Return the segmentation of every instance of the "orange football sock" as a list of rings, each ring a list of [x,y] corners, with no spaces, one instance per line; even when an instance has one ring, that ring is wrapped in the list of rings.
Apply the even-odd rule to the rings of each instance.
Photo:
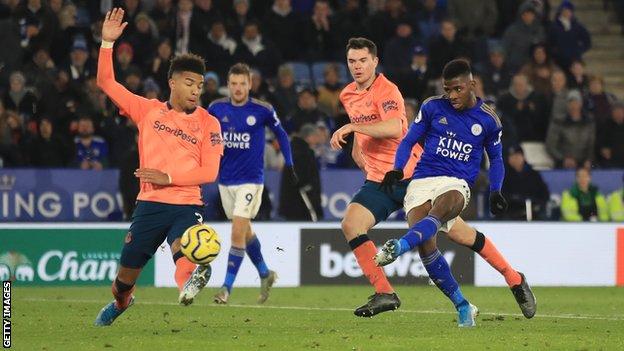
[[[189,259],[185,257],[181,257],[175,261],[176,268],[175,275],[176,284],[178,285],[179,291],[181,291],[188,280],[191,277],[192,273],[197,266],[189,260]]]
[[[129,289],[121,292],[117,285],[118,280],[117,279],[112,282],[112,293],[116,301],[116,307],[120,309],[126,308],[129,305],[132,294],[135,289],[134,285],[131,286],[120,282],[124,289]]]
[[[353,250],[359,265],[371,284],[373,285],[377,293],[393,293],[394,291],[387,278],[383,269],[377,266],[373,259],[373,258],[377,252],[377,250],[374,244],[371,240],[366,240],[354,249]]]
[[[486,260],[489,264],[503,275],[509,287],[517,285],[521,283],[521,277],[519,273],[511,267],[511,266],[498,250],[494,244],[489,240],[486,236],[483,248],[478,252],[481,257]]]

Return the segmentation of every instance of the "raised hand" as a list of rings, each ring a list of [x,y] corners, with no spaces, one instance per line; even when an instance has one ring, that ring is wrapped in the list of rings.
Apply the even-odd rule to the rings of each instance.
[[[110,11],[108,11],[105,17],[102,28],[102,39],[105,41],[112,42],[118,39],[122,35],[123,31],[128,24],[127,22],[122,22],[124,14],[124,10],[121,8],[114,8]]]

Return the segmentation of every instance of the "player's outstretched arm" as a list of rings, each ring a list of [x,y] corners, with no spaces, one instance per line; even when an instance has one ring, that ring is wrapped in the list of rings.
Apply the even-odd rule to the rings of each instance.
[[[97,76],[97,84],[122,112],[137,121],[139,118],[138,113],[140,109],[148,100],[132,93],[115,80],[112,57],[114,41],[118,39],[127,25],[127,22],[122,22],[124,14],[124,10],[120,8],[114,8],[106,14],[102,29],[102,45],[99,52]]]
[[[407,133],[404,138],[399,145],[399,146],[395,155],[394,169],[403,171],[405,166],[409,160],[413,148],[420,139],[426,132],[426,127],[425,123],[417,118],[413,124],[409,128]]]
[[[374,138],[400,138],[402,135],[402,129],[401,120],[398,118],[394,118],[386,120],[380,122],[369,124],[353,124],[353,131],[356,132],[367,135]]]
[[[507,209],[508,204],[501,192],[505,172],[502,154],[502,142],[501,144],[502,131],[498,130],[489,140],[486,141],[486,149],[490,162],[489,176],[490,186],[490,209],[493,214],[497,214],[504,213]]]

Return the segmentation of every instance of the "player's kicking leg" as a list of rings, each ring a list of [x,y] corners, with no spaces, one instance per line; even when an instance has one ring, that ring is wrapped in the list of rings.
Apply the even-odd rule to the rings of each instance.
[[[373,257],[377,251],[374,242],[368,238],[366,233],[375,225],[376,220],[372,212],[359,203],[352,202],[348,207],[344,218],[342,222],[342,231],[356,258],[358,263],[367,279],[375,289],[375,293],[369,297],[368,302],[361,306],[355,309],[354,314],[361,317],[371,317],[384,311],[395,310],[400,306],[401,302],[388,280],[383,269],[375,264]]]
[[[531,318],[535,315],[537,306],[535,297],[525,277],[522,273],[515,270],[498,250],[492,241],[482,233],[471,227],[458,217],[455,223],[448,233],[449,238],[455,242],[471,249],[481,256],[487,262],[503,276],[511,291],[523,314],[527,318]]]
[[[458,312],[458,327],[471,327],[476,325],[475,318],[478,313],[478,309],[467,301],[463,295],[456,280],[452,275],[448,264],[437,248],[435,242],[435,235],[439,230],[448,231],[448,227],[452,227],[454,220],[463,209],[467,199],[459,190],[450,190],[433,199],[425,199],[417,193],[415,197],[419,204],[408,209],[408,220],[410,224],[410,231],[399,240],[395,239],[389,240],[375,257],[375,261],[381,266],[389,264],[401,255],[418,247],[424,265],[435,284],[452,302]],[[416,188],[419,184],[412,182],[411,189]],[[407,192],[410,194],[410,187]]]
[[[128,308],[133,304],[134,300],[133,292],[135,287],[135,283],[142,269],[143,268],[137,268],[135,269],[121,266],[119,271],[112,285],[112,293],[114,297],[114,300],[102,308],[96,318],[95,323],[96,326],[107,326],[112,324],[116,318],[120,316]]]

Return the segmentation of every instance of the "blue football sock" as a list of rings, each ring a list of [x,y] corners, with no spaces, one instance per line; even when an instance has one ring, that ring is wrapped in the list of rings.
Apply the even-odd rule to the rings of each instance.
[[[424,265],[430,277],[436,285],[452,302],[456,308],[469,302],[464,297],[459,287],[459,285],[453,276],[446,260],[439,250],[437,250],[427,256],[421,257],[423,265]]]
[[[265,279],[269,274],[269,270],[263,258],[261,251],[261,245],[256,235],[254,235],[247,243],[246,250],[247,254],[257,269],[260,277]]]
[[[429,239],[430,238],[437,233],[441,225],[440,221],[436,218],[430,215],[428,215],[411,227],[409,231],[399,240],[400,246],[400,254],[410,251]]]
[[[225,279],[222,287],[227,287],[228,293],[232,291],[231,290],[242,262],[245,254],[245,250],[240,248],[231,247],[229,252],[227,268]]]

